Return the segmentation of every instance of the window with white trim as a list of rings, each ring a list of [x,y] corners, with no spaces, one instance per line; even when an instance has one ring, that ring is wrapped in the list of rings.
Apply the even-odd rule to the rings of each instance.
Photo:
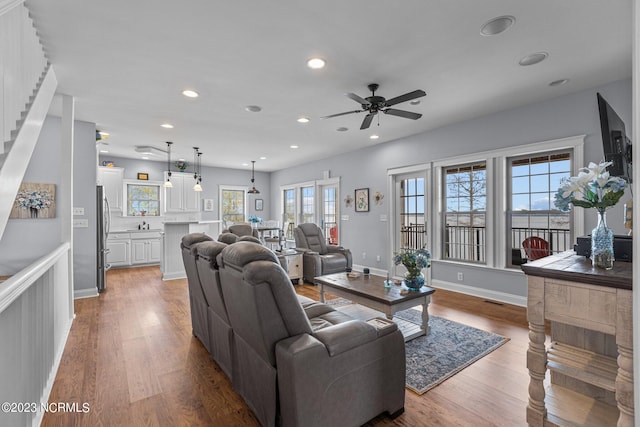
[[[446,209],[444,215],[443,258],[471,262],[486,263],[486,236],[487,174],[486,161],[477,163],[443,168],[443,192]]]
[[[134,184],[126,183],[127,199],[127,216],[160,216],[160,184]]]
[[[562,179],[570,177],[572,169],[572,150],[563,150],[558,152],[546,153],[537,153],[533,155],[512,157],[508,159],[510,182],[510,204],[507,216],[510,222],[510,238],[507,243],[511,249],[511,260],[507,263],[515,266],[520,265],[529,258],[525,242],[532,237],[537,238],[539,246],[550,254],[564,251],[570,249],[573,243],[571,217],[570,212],[562,212],[555,208],[553,200]]]
[[[220,208],[220,217],[224,224],[227,226],[237,223],[241,223],[246,221],[246,195],[247,189],[243,187],[228,187],[220,186],[220,200],[219,204]]]

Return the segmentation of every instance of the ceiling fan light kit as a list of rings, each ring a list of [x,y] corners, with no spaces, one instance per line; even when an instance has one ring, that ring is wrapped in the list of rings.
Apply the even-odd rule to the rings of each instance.
[[[356,113],[364,112],[368,113],[363,120],[360,129],[363,130],[369,128],[374,117],[380,112],[387,114],[409,119],[416,120],[422,117],[422,114],[391,108],[390,107],[401,103],[414,100],[427,95],[423,90],[415,90],[388,100],[383,97],[374,94],[380,86],[375,83],[370,83],[367,88],[373,93],[370,97],[363,98],[353,93],[348,93],[344,95],[362,105],[360,110],[354,110],[322,117],[323,119]]]

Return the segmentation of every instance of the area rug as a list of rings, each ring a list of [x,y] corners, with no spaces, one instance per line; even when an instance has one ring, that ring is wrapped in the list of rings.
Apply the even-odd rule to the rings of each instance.
[[[406,387],[419,394],[423,394],[507,342],[509,339],[493,333],[488,332],[439,317],[430,315],[429,319],[430,331],[429,336],[421,336],[405,343],[406,355]],[[421,323],[421,311],[414,309],[398,312],[395,316],[414,323]],[[341,298],[326,301],[336,308],[350,304],[351,301]]]

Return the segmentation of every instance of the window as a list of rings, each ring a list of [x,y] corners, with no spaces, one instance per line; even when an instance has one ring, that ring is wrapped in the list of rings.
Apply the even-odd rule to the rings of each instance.
[[[244,222],[246,217],[246,188],[221,187],[220,192],[220,207],[221,211],[220,218],[226,226],[236,223]]]
[[[307,187],[302,187],[301,190],[301,209],[301,223],[314,223],[314,208],[315,204],[314,191],[315,188],[312,186]]]
[[[573,240],[571,234],[571,214],[559,211],[553,206],[553,199],[562,179],[570,177],[572,169],[571,150],[552,153],[536,154],[532,156],[514,157],[509,159],[510,187],[510,208],[508,214],[510,221],[510,229],[511,265],[519,265],[527,258],[522,244],[528,237],[536,236],[545,240],[548,245],[550,254],[571,249]]]
[[[400,223],[400,234],[401,236],[400,249],[418,249],[423,247],[425,243],[424,239],[425,233],[425,181],[423,177],[411,176],[400,180],[400,186],[399,195],[400,211],[399,215]]]
[[[444,168],[443,191],[446,206],[443,242],[443,258],[473,262],[486,263],[486,234],[485,230],[487,195],[487,173],[486,162]]]
[[[339,241],[338,235],[337,218],[337,185],[325,185],[322,189],[323,194],[322,205],[322,213],[321,211],[322,219],[323,231],[329,244],[337,245]]]
[[[290,240],[294,240],[293,230],[296,224],[295,217],[295,189],[292,188],[283,190],[283,221],[287,226],[285,231],[286,235],[286,239]]]
[[[127,184],[127,216],[160,216],[160,186],[151,184],[142,185],[138,184]]]

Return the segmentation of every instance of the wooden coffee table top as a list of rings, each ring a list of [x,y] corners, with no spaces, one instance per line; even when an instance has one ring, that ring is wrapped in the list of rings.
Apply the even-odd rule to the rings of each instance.
[[[346,273],[337,273],[315,277],[315,281],[330,288],[335,288],[355,295],[359,295],[389,305],[393,305],[434,293],[436,290],[430,287],[424,286],[418,291],[408,290],[405,286],[392,284],[389,288],[384,288],[385,277],[374,275],[373,274],[366,276],[359,271],[359,277],[355,278],[348,277]]]

